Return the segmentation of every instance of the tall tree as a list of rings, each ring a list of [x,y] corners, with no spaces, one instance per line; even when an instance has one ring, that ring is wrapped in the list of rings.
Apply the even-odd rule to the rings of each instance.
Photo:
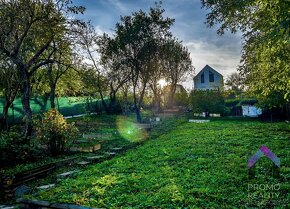
[[[164,56],[165,76],[168,82],[169,82],[170,88],[168,98],[168,107],[172,107],[173,105],[173,100],[176,89],[177,84],[182,81],[185,77],[185,76],[191,74],[189,73],[193,73],[193,69],[191,60],[190,55],[187,48],[183,46],[181,42],[174,38],[170,38],[172,39],[168,39],[164,46]]]
[[[90,85],[94,85],[97,87],[97,91],[99,94],[101,98],[102,104],[106,112],[109,113],[109,109],[107,104],[105,100],[106,100],[106,94],[107,86],[104,85],[104,77],[105,71],[101,66],[99,61],[98,48],[98,44],[99,38],[97,33],[92,25],[88,22],[89,23],[79,24],[73,29],[75,34],[77,34],[78,38],[77,44],[79,45],[86,59],[83,63],[84,70],[85,69],[87,69],[85,73],[91,76],[89,80],[87,80],[87,84]]]
[[[39,69],[53,61],[49,59],[45,59],[48,54],[52,54],[56,51],[51,42],[57,38],[61,38],[61,35],[65,36],[71,23],[71,20],[68,16],[70,12],[76,13],[84,11],[82,7],[76,7],[71,5],[71,1],[67,0],[61,0],[57,1],[49,0],[10,0],[12,1],[0,0],[0,52],[4,54],[15,66],[21,78],[22,100],[22,104],[24,113],[24,117],[26,126],[25,131],[25,136],[28,140],[32,132],[32,112],[30,106],[30,101],[31,79],[32,75]]]
[[[226,29],[232,32],[242,31],[244,40],[242,59],[242,64],[239,69],[241,74],[246,78],[246,82],[249,88],[249,91],[264,101],[272,101],[265,98],[270,98],[274,95],[281,94],[285,101],[279,100],[281,105],[289,103],[290,95],[290,85],[289,81],[290,73],[290,68],[289,64],[290,56],[289,52],[290,48],[289,34],[290,16],[289,12],[290,2],[286,0],[251,0],[253,1],[243,0],[239,1],[233,0],[215,0],[217,1],[202,0],[203,6],[211,11],[207,17],[207,23],[211,26],[218,24],[222,24],[217,33],[223,34]],[[273,102],[269,102],[269,106],[275,106]]]
[[[156,59],[156,55],[158,52],[160,43],[164,38],[172,36],[169,30],[174,21],[173,19],[163,17],[164,10],[158,5],[154,8],[151,8],[148,13],[141,11],[135,12],[130,16],[121,17],[121,21],[116,24],[115,34],[113,38],[113,45],[111,53],[119,59],[123,66],[123,69],[130,69],[130,81],[131,79],[136,117],[138,122],[142,121],[140,110],[142,104],[146,89],[153,71],[154,71],[153,64]]]
[[[114,113],[119,110],[117,102],[117,94],[123,85],[130,80],[130,71],[128,67],[124,66],[119,58],[117,55],[111,52],[114,51],[115,46],[115,42],[113,38],[110,38],[107,34],[103,34],[103,36],[100,36],[98,40],[98,44],[99,48],[98,51],[100,54],[100,64],[103,68],[105,73],[104,72],[104,76],[108,85],[109,98],[108,113]]]

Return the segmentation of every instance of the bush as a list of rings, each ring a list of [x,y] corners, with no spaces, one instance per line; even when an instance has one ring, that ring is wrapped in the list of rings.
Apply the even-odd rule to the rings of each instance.
[[[27,144],[23,136],[15,131],[15,130],[11,129],[10,131],[1,132],[0,135],[0,167],[12,166],[16,163],[21,163],[27,160],[31,160],[31,159],[36,153],[36,144],[32,143],[33,142],[32,140],[30,144]]]
[[[175,105],[180,106],[188,106],[188,95],[186,91],[182,91],[182,92],[175,93],[174,97],[174,101]]]
[[[202,91],[204,90],[195,90],[191,92],[190,97],[189,99],[191,108],[194,113],[200,113],[205,112],[214,113],[218,113],[224,115],[226,111],[226,107],[225,104],[224,99],[221,92],[220,91],[210,90]]]
[[[48,112],[44,113],[42,118],[39,120],[35,120],[36,133],[36,137],[40,142],[41,143],[47,147],[51,155],[55,156],[67,150],[67,149],[74,141],[78,137],[79,133],[78,129],[74,126],[74,123],[70,124],[68,124],[64,118],[58,111],[54,109],[50,109]]]

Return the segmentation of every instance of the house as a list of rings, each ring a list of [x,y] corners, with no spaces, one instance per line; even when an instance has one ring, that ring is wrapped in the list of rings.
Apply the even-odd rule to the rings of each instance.
[[[197,90],[219,90],[223,88],[223,76],[218,72],[208,65],[206,65],[194,78],[194,89]]]

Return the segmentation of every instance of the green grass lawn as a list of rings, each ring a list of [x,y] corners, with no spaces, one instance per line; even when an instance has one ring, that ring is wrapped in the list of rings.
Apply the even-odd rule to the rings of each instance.
[[[35,199],[78,204],[88,206],[110,208],[144,208],[148,207],[163,208],[253,208],[262,207],[271,208],[275,206],[282,208],[290,208],[290,153],[289,149],[290,141],[290,126],[286,123],[264,123],[253,121],[218,120],[202,124],[190,123],[185,119],[169,120],[150,133],[151,137],[145,144],[129,151],[125,154],[99,164],[89,166],[74,178],[64,180],[55,188],[32,195]],[[267,146],[281,159],[280,178],[274,178],[271,174],[272,163],[266,157],[262,157],[256,165],[256,176],[252,179],[248,178],[247,160],[263,145]],[[270,186],[275,184],[275,189]]]

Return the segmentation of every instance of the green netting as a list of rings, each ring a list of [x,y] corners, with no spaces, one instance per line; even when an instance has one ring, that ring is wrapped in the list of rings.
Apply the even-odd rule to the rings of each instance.
[[[62,97],[55,100],[56,108],[65,116],[71,116],[75,115],[84,114],[88,112],[93,112],[102,111],[102,105],[100,100],[84,97]],[[13,103],[13,106],[9,110],[8,123],[17,123],[21,122],[23,117],[23,113],[21,101],[21,98],[17,98]],[[37,114],[42,113],[46,111],[50,108],[50,103],[49,98],[33,97],[30,101],[33,114]],[[4,99],[0,97],[0,109],[2,115],[2,108],[3,110]]]

